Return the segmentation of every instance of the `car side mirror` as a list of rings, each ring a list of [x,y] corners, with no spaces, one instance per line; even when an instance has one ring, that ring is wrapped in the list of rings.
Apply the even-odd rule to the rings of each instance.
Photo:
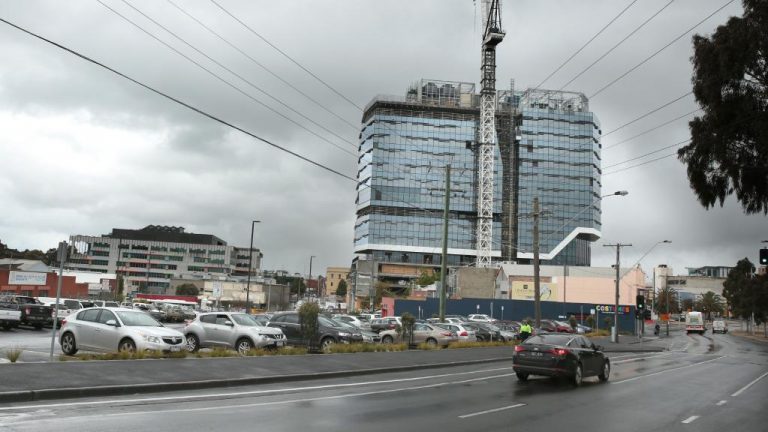
[[[227,319],[224,323],[224,325],[233,327],[234,325],[234,323],[232,321],[228,320]]]
[[[117,327],[118,327],[117,321],[113,319],[106,321],[106,323],[105,324],[110,326]]]
[[[598,351],[602,351],[603,349],[603,347],[599,345],[592,344],[592,346],[593,350]]]

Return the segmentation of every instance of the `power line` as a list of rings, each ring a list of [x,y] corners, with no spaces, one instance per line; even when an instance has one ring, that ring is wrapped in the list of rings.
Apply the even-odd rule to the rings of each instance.
[[[647,117],[652,114],[694,93],[690,91],[646,113],[602,135],[603,138],[621,129]]]
[[[181,12],[204,28],[209,32],[243,55],[255,64],[292,89],[312,102],[319,107],[337,118],[359,132],[359,126],[348,121],[344,118],[331,110],[324,105],[307,94],[264,65],[260,62],[212,29],[207,25],[177,4],[172,0],[165,0]]]
[[[561,86],[560,89],[561,90],[566,87],[585,73],[622,44],[651,21],[674,2],[674,0],[670,0],[670,1],[650,17],[647,19],[621,40],[592,63],[580,72],[574,77],[569,81]]]
[[[603,150],[607,150],[635,139],[639,137],[661,128],[674,122],[687,117],[701,110],[700,108],[694,110],[673,119],[658,125],[654,127],[644,131],[631,137],[615,143],[611,145],[604,148]]]
[[[329,84],[316,75],[297,61],[276,46],[260,34],[247,24],[238,18],[215,0],[209,0],[220,9],[239,23],[245,28],[260,39],[307,73],[333,92],[358,109],[363,112],[363,108],[345,96]]]
[[[633,0],[630,4],[626,6],[623,10],[610,21],[590,39],[575,52],[558,67],[552,72],[540,83],[535,87],[535,90],[539,88],[555,74],[559,71],[577,55],[583,50],[601,34],[630,8],[639,0]]]
[[[102,63],[72,49],[46,38],[0,17],[0,21],[25,33],[31,36],[72,54],[86,61],[109,71],[137,85],[178,104],[201,115],[238,131],[312,165],[346,179],[357,183],[356,179],[327,166],[277,144],[211,114],[139,81]]]
[[[249,80],[221,63],[214,59],[179,36],[134,6],[126,0],[122,0],[122,2],[189,47],[212,62],[238,78],[253,88],[270,98],[274,100],[301,117],[327,132],[346,142],[356,149],[356,144],[342,137],[298,111],[259,87]],[[149,32],[138,24],[120,13],[100,0],[95,0],[115,14],[164,45],[205,70],[219,79],[226,82],[220,76],[209,70]],[[257,101],[262,105],[266,107],[277,114],[310,132],[321,139],[353,156],[357,157],[356,153],[343,149],[334,143],[315,133],[284,115],[269,107],[261,101]],[[239,91],[255,101],[255,99],[238,88]]]
[[[678,153],[676,152],[670,154],[634,165],[627,167],[622,168],[617,170],[602,174],[603,177],[609,175],[624,171],[642,166],[651,163],[676,155]]]
[[[680,35],[666,45],[643,60],[618,77],[601,88],[588,98],[592,99],[617,82],[650,60],[670,46],[688,34],[701,24],[706,21],[736,0],[730,0],[716,10]]]
[[[691,137],[687,139],[671,145],[666,146],[661,148],[644,154],[624,161],[603,167],[603,169],[607,169],[643,158],[650,155],[657,153],[661,151],[687,143],[691,141]]]

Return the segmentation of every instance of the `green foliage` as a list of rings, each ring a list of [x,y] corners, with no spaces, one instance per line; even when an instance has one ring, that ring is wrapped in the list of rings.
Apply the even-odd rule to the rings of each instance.
[[[176,295],[195,296],[199,296],[199,288],[195,285],[191,283],[184,283],[178,286],[177,286],[175,291]]]
[[[586,318],[586,325],[591,328],[594,328],[595,326],[595,319],[593,315],[591,315]]]
[[[320,310],[318,304],[313,302],[304,302],[298,311],[301,335],[310,350],[318,344],[319,325],[318,318]]]
[[[0,241],[0,258],[5,258],[35,260],[43,261],[48,266],[57,264],[56,260],[57,250],[56,248],[49,249],[47,252],[35,249],[31,250],[27,249],[23,251],[18,251],[20,250],[10,248]]]
[[[571,315],[568,319],[570,326],[574,329],[576,329],[578,322],[575,316]]]
[[[454,341],[449,344],[449,348],[482,348],[489,347],[510,346],[518,345],[518,341],[503,342],[501,341],[485,341],[481,342],[473,341]]]
[[[681,305],[679,301],[678,292],[668,285],[667,286],[658,290],[658,294],[655,305],[654,305],[657,313],[675,313],[679,311]]]
[[[343,297],[347,296],[347,283],[345,280],[341,280],[338,284],[336,292],[336,296]]]
[[[694,54],[692,58],[694,68],[693,89],[696,99],[705,113],[689,123],[692,142],[678,151],[678,158],[686,164],[689,183],[704,208],[713,207],[718,201],[722,207],[727,196],[735,194],[745,213],[768,213],[768,115],[768,9],[764,0],[742,0],[744,8],[743,17],[731,17],[725,25],[721,25],[711,37],[696,35],[693,39]]]
[[[754,275],[755,267],[746,257],[737,263],[736,267],[732,269],[724,283],[723,295],[727,300],[732,312],[735,316],[747,319],[754,314],[755,320],[758,324],[764,323],[768,317],[768,274],[758,275]]]
[[[336,344],[332,345],[328,348],[327,353],[348,353],[371,352],[390,352],[407,350],[407,344],[382,344],[360,343],[358,344]]]
[[[707,319],[711,319],[712,313],[722,314],[724,311],[724,303],[722,297],[711,291],[707,291],[701,298],[697,303],[696,309],[701,311],[706,314]]]
[[[614,322],[614,318],[612,316],[610,317],[605,317],[604,320],[605,327],[609,329],[613,326]]]
[[[422,287],[431,285],[440,280],[440,271],[433,271],[431,274],[426,271],[422,271],[422,272],[418,279],[415,280],[416,284]]]
[[[402,340],[407,342],[411,344],[413,340],[413,330],[415,323],[415,317],[408,312],[404,312],[401,317],[402,325],[402,329],[398,326],[398,334],[401,335]]]

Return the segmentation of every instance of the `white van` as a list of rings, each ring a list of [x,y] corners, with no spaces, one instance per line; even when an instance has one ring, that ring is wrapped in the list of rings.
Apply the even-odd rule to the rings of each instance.
[[[701,312],[692,311],[687,313],[685,319],[685,325],[686,333],[697,332],[701,334],[705,333],[706,329],[703,316]]]
[[[714,320],[713,323],[712,329],[712,333],[723,333],[723,334],[727,333],[728,329],[727,330],[727,325],[724,320]]]

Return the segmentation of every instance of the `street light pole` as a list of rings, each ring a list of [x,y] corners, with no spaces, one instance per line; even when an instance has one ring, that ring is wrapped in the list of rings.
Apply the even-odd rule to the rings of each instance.
[[[309,297],[308,296],[309,283],[312,279],[312,269],[313,259],[316,257],[314,256],[310,256],[309,271],[309,276],[307,285],[307,289],[305,291],[305,296]],[[318,288],[319,290],[319,285]]]
[[[249,247],[248,271],[247,274],[246,297],[246,303],[245,308],[246,310],[246,314],[250,314],[250,301],[249,297],[250,291],[250,285],[252,262],[253,242],[254,232],[254,228],[256,223],[262,222],[258,220],[253,220],[251,226],[251,231]]]
[[[619,343],[618,311],[619,306],[620,290],[619,291],[621,275],[620,274],[620,251],[621,247],[631,247],[631,244],[623,244],[618,243],[614,244],[608,244],[603,247],[616,247],[616,259],[615,268],[616,272],[615,289],[614,321],[614,330],[612,336],[612,343]]]

